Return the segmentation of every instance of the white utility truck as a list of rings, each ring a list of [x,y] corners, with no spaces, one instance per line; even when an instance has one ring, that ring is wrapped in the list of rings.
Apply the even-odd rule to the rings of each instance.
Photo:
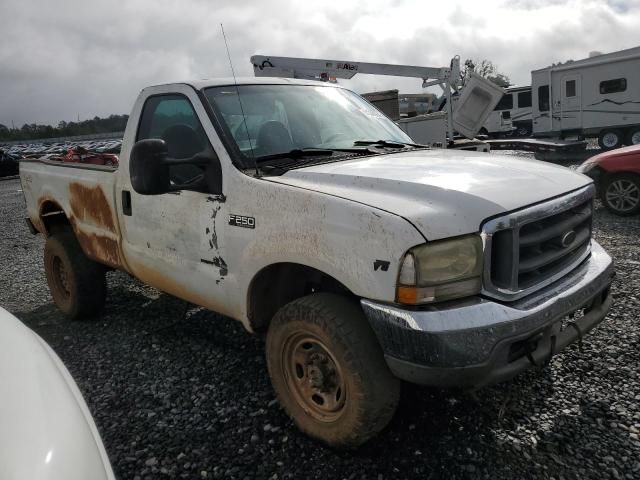
[[[611,302],[612,259],[591,237],[592,204],[595,190],[591,179],[568,169],[537,161],[414,145],[401,129],[358,95],[340,86],[306,80],[254,78],[192,81],[145,88],[138,97],[127,124],[118,168],[32,159],[21,162],[20,176],[31,230],[45,235],[44,267],[52,298],[61,311],[73,320],[99,314],[106,298],[105,272],[119,269],[162,291],[240,321],[251,332],[266,333],[266,359],[272,383],[281,405],[304,432],[334,446],[357,446],[376,434],[392,419],[399,398],[400,380],[430,385],[476,387],[505,380],[534,365],[541,365],[603,320]]]
[[[489,151],[488,145],[481,142],[454,142],[455,132],[473,140],[487,118],[504,93],[503,89],[469,70],[463,79],[460,73],[460,56],[453,57],[449,67],[431,67],[338,60],[255,55],[250,58],[256,77],[270,77],[295,78],[334,82],[338,79],[351,79],[357,74],[365,74],[417,78],[422,79],[422,88],[438,85],[443,91],[445,102],[443,111],[399,120],[397,125],[417,143],[428,145],[469,150]]]
[[[500,136],[505,135],[510,136],[527,137],[531,135],[532,131],[532,109],[531,86],[525,87],[513,87],[507,88],[505,93],[488,117],[480,131],[493,136]]]
[[[533,96],[533,134],[538,137],[551,136],[566,137],[576,135],[588,137],[597,137],[601,148],[606,149],[618,148],[624,144],[629,145],[640,144],[640,46],[630,49],[604,54],[595,53],[591,57],[576,61],[571,61],[532,71],[531,73]]]

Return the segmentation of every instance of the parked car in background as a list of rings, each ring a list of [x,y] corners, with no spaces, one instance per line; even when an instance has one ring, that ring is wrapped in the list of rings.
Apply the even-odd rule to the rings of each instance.
[[[19,166],[17,157],[8,153],[1,149],[0,150],[0,177],[15,175],[17,175],[19,171]]]
[[[640,213],[640,145],[632,146],[604,152],[587,160],[579,167],[578,171],[587,175],[593,179],[598,188],[600,197],[605,207],[616,214],[625,216]]]
[[[76,384],[62,362],[48,345],[38,336],[7,311],[0,307],[0,396],[0,477],[4,480],[88,480],[115,480],[114,475],[100,436],[86,404]]]
[[[71,149],[64,155],[52,158],[55,160],[71,163],[78,163],[109,166],[117,167],[119,163],[117,156],[109,153],[103,153],[91,152],[85,148],[81,147],[76,147]]]

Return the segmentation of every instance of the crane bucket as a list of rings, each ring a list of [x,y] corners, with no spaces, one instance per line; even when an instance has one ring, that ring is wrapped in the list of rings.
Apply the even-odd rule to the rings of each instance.
[[[468,138],[473,138],[478,132],[505,92],[502,88],[496,85],[492,82],[475,74],[471,74],[461,91],[460,96],[453,106],[453,113],[452,117],[454,129],[461,134]]]

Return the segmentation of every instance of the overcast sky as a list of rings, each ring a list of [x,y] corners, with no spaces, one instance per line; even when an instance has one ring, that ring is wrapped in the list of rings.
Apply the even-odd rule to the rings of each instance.
[[[640,45],[640,0],[576,1],[548,0],[484,0],[462,1],[395,0],[272,0],[254,1],[232,0],[109,0],[0,0],[0,124],[20,126],[24,123],[49,123],[129,112],[139,90],[147,85],[183,79],[230,76],[230,69],[219,27],[223,22],[237,76],[253,76],[249,58],[253,54],[310,57],[435,66],[446,66],[453,55],[474,59],[489,58],[516,84],[530,84],[530,71],[563,60],[584,58],[593,50],[608,52]],[[419,80],[360,75],[343,84],[359,92],[396,88],[404,92],[421,92]]]

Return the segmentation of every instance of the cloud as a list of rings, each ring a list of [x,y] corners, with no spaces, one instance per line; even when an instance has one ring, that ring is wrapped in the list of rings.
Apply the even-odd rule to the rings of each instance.
[[[0,4],[1,19],[0,44],[0,124],[47,123],[129,112],[137,93],[146,85],[192,78],[230,76],[230,69],[219,25],[223,22],[237,76],[253,76],[249,58],[253,53],[436,66],[447,65],[455,53],[464,58],[490,59],[517,83],[528,84],[530,70],[561,61],[586,57],[590,50],[611,51],[636,46],[640,14],[640,0],[570,1],[497,0],[437,3],[414,0],[392,0],[300,2],[293,0],[236,1],[102,0],[87,1],[3,0]],[[368,76],[357,77],[344,83],[357,91],[393,88],[416,92],[421,90],[418,80]]]

